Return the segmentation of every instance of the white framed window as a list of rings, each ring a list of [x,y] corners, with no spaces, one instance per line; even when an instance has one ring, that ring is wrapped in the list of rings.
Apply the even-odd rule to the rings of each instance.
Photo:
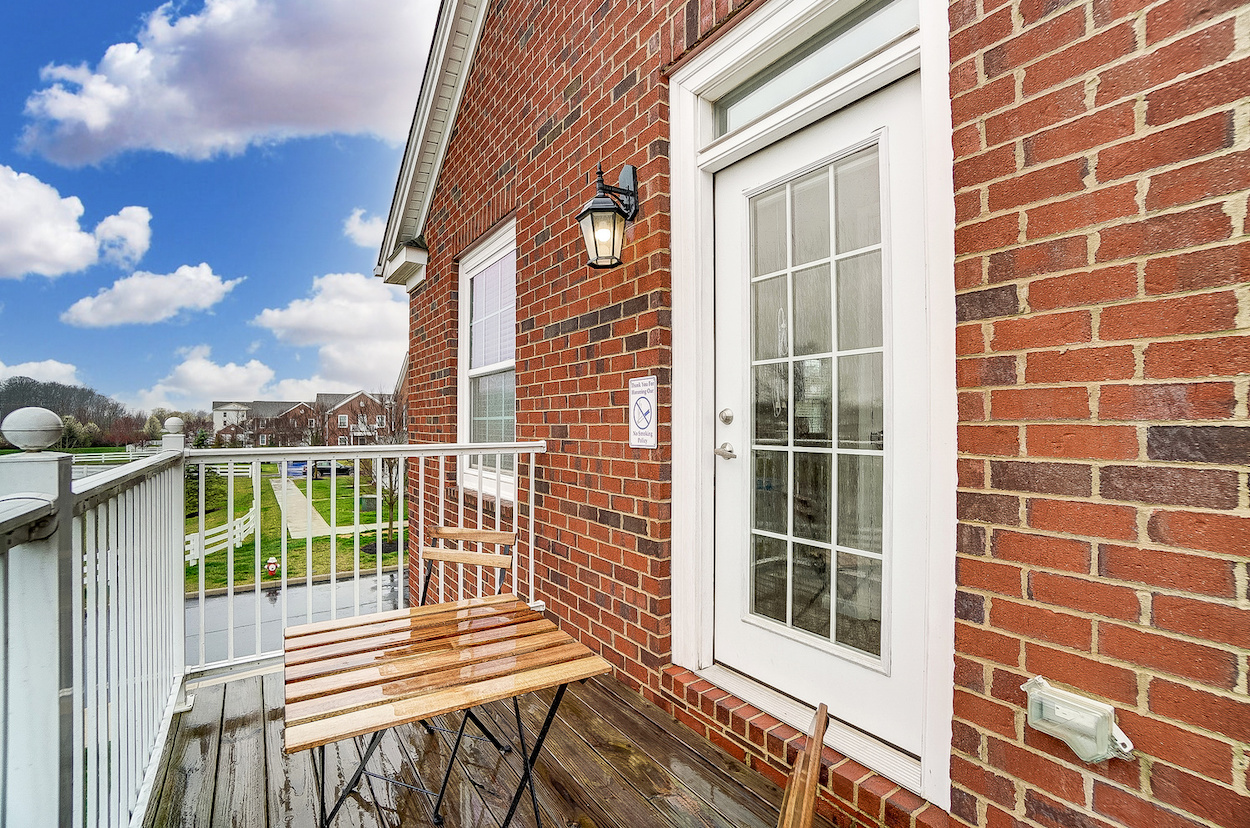
[[[344,436],[339,436],[337,439],[337,444],[340,446],[344,446],[348,445],[348,438]]]
[[[386,424],[386,420],[385,415],[381,414],[377,414],[375,418],[375,422],[376,426],[380,427],[384,427]]]
[[[516,249],[516,220],[511,220],[476,243],[461,256],[459,283],[458,432],[461,443],[509,443],[515,441]],[[465,485],[487,491],[510,488],[513,469],[512,455],[471,455],[465,462]]]
[[[346,428],[348,425],[348,415],[342,414],[338,416],[338,426],[341,428]]]
[[[316,426],[316,422],[315,418],[309,418],[308,421],[308,427],[312,428]]]
[[[358,415],[358,425],[364,428],[367,424],[367,415],[363,413]]]
[[[259,446],[268,446],[268,434],[259,434]]]

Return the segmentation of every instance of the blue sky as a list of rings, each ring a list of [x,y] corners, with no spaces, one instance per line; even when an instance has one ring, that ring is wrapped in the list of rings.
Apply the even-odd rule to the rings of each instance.
[[[390,390],[406,345],[406,295],[371,276],[434,23],[438,0],[202,0],[158,6],[151,2],[44,0],[0,5],[0,379],[16,375],[88,385],[135,407],[207,408],[213,399],[304,399],[319,391]]]

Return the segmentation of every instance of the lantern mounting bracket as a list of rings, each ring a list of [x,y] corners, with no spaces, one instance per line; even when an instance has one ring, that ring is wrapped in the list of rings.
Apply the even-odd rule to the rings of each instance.
[[[622,213],[627,221],[635,220],[639,212],[639,203],[636,167],[632,165],[623,165],[618,181],[618,186],[613,187],[605,184],[601,164],[598,164],[596,174],[596,195],[607,194],[614,196],[621,208]]]

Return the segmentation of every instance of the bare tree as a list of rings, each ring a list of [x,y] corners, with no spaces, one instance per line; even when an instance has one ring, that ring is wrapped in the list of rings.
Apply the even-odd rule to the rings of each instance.
[[[400,457],[378,458],[367,467],[367,476],[373,483],[379,498],[379,505],[384,511],[386,520],[388,541],[390,537],[389,527],[396,521],[401,492],[405,484],[404,463]],[[405,414],[393,394],[379,392],[374,395],[382,402],[381,423],[375,422],[375,443],[401,445],[407,442],[406,429],[403,422]]]

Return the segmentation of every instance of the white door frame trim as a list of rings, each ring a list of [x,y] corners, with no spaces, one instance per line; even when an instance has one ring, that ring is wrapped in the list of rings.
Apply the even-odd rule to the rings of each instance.
[[[919,68],[921,72],[921,117],[924,148],[925,256],[927,264],[931,409],[929,476],[929,556],[924,576],[930,586],[926,610],[923,750],[919,761],[850,728],[831,728],[825,742],[947,810],[950,804],[950,745],[953,708],[956,446],[956,399],[954,369],[954,222],[947,6],[934,0],[920,0],[920,31],[887,45],[839,75],[728,136],[713,141],[713,100],[790,49],[855,3],[844,0],[770,0],[752,14],[751,24],[737,25],[670,77],[672,307],[673,311],[672,472],[672,641],[674,663],[692,670],[802,731],[810,724],[811,710],[712,662],[712,606],[704,598],[714,592],[714,442],[715,433],[713,172]]]

